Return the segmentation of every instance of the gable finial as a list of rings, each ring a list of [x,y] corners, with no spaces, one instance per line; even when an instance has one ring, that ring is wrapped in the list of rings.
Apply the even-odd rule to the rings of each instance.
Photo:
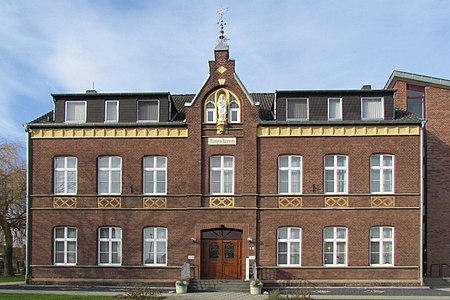
[[[220,25],[219,37],[219,43],[227,43],[225,42],[229,40],[226,38],[227,32],[224,31],[224,25],[226,25],[226,23],[224,21],[224,14],[228,11],[228,7],[226,7],[217,11],[217,12],[219,16],[219,20],[216,24]]]

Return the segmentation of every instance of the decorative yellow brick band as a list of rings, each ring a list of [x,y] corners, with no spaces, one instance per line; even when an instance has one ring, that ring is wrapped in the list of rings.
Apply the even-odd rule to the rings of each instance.
[[[188,137],[188,129],[184,127],[136,127],[132,128],[47,128],[31,129],[31,139],[53,139],[76,138],[184,138]]]
[[[262,126],[258,127],[258,137],[287,137],[296,136],[294,137],[303,136],[380,136],[411,135],[420,135],[420,125],[398,125],[392,126],[380,125],[354,126],[356,125],[340,126],[297,126],[293,125],[291,126]]]
[[[77,204],[77,198],[75,197],[54,197],[53,200],[53,208],[76,208]]]
[[[349,207],[349,198],[347,197],[325,197],[324,202],[324,206],[327,207]]]
[[[371,199],[371,207],[395,207],[395,197],[393,196],[372,196]]]
[[[166,208],[167,206],[167,198],[160,198],[162,197],[156,198],[148,197],[144,197],[143,200],[143,208]]]
[[[98,208],[121,208],[121,198],[119,197],[99,197],[98,200]]]
[[[235,205],[234,197],[210,197],[210,207],[213,208],[232,207],[236,206]]]
[[[303,205],[302,197],[279,197],[278,200],[278,207],[281,208],[301,208]]]

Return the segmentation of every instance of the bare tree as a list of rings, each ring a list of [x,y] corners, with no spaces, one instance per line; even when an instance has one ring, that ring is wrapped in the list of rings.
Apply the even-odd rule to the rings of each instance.
[[[26,170],[24,162],[20,155],[20,146],[17,144],[5,142],[0,142],[0,226],[4,239],[5,246],[4,261],[4,276],[10,276],[14,275],[13,266],[13,254],[14,240],[20,239],[25,235],[26,213]]]

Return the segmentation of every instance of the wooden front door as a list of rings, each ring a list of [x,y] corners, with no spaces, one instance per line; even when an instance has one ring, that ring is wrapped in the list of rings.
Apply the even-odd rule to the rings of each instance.
[[[242,239],[232,238],[227,238],[227,232],[220,229],[215,231],[216,238],[211,237],[202,239],[202,279],[242,279]]]

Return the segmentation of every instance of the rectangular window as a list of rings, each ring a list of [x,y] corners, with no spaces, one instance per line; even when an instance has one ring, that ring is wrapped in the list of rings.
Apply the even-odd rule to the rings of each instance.
[[[166,165],[167,157],[159,156],[149,156],[144,158],[143,163],[144,170],[143,171],[144,176],[143,180],[144,186],[144,194],[166,194],[166,180],[167,176]]]
[[[117,101],[105,101],[105,122],[118,122],[119,120],[119,102]]]
[[[282,227],[277,230],[277,237],[278,241],[277,248],[277,265],[301,265],[301,228]]]
[[[394,259],[393,261],[394,251],[394,228],[390,227],[371,227],[370,232],[370,265],[394,265]]]
[[[407,90],[407,111],[408,111],[418,116],[419,118],[424,119],[424,108],[425,92],[425,88],[420,86],[408,85]]]
[[[77,261],[77,228],[69,227],[55,227],[54,230],[54,265],[76,265]]]
[[[145,101],[138,101],[138,121],[148,121],[155,122],[159,121],[159,100],[147,100]]]
[[[77,157],[54,157],[54,194],[77,194]]]
[[[363,120],[377,120],[384,119],[384,98],[380,97],[370,97],[366,98],[362,98],[361,101],[362,111],[361,115]]]
[[[99,157],[98,162],[98,194],[121,194],[122,184],[122,158],[115,156],[105,156],[103,157]]]
[[[308,120],[309,118],[309,107],[308,109],[309,102],[307,98],[303,98],[301,99],[286,99],[287,120]]]
[[[281,194],[302,194],[302,156],[279,156],[278,159],[278,192]]]
[[[86,122],[86,101],[66,101],[65,104],[65,122],[78,123],[82,123]]]
[[[347,228],[343,227],[325,227],[324,230],[323,255],[324,266],[347,266]]]
[[[98,245],[99,253],[99,257],[98,259],[99,265],[121,265],[122,261],[122,229],[117,227],[104,227],[99,229],[99,247]]]
[[[380,154],[370,156],[370,193],[394,193],[394,156],[392,155]]]
[[[234,157],[230,156],[212,156],[210,159],[210,194],[234,194]]]
[[[232,102],[230,105],[230,115],[229,122],[232,123],[238,123],[240,121],[239,118],[239,106],[236,102]]]
[[[329,155],[324,157],[324,189],[325,193],[336,194],[344,194],[348,193],[348,157],[341,155]]]
[[[328,120],[342,120],[342,98],[329,98],[328,101]]]
[[[144,229],[144,265],[167,265],[167,229],[160,227],[148,227]]]

